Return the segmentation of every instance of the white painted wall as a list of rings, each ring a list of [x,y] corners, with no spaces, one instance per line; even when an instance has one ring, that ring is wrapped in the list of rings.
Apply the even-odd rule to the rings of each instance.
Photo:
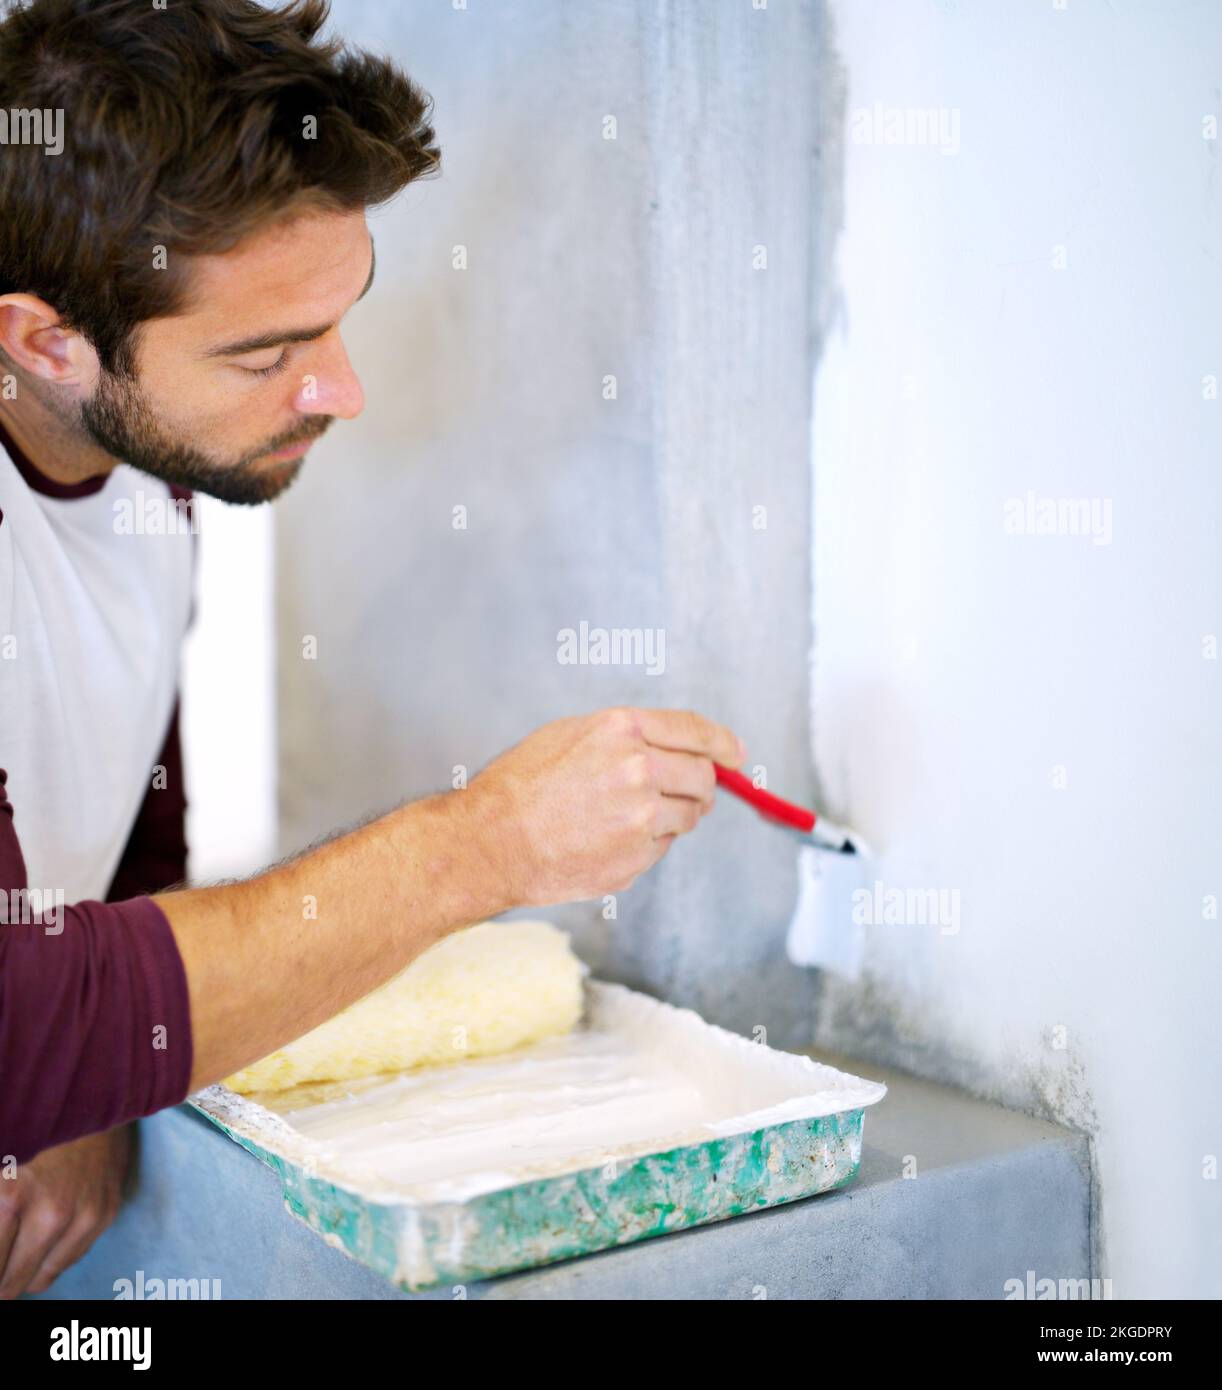
[[[257,872],[274,860],[277,848],[274,585],[273,580],[274,533],[272,509],[230,506],[210,498],[196,498],[199,527],[194,617],[183,654],[181,732],[188,803],[189,880],[195,884]]]
[[[957,150],[848,142],[844,228],[837,252],[841,297],[817,377],[814,417],[816,651],[813,728],[816,763],[830,806],[883,849],[875,877],[886,885],[958,890],[961,926],[866,925],[864,977],[856,983],[827,979],[816,1021],[819,1042],[952,1080],[1096,1133],[1104,1274],[1117,1297],[1222,1295],[1222,1182],[1206,1175],[1222,1147],[1222,928],[1208,906],[1222,891],[1222,678],[1212,643],[1222,631],[1222,403],[1203,396],[1203,378],[1222,375],[1222,246],[1218,140],[1202,138],[1205,117],[1221,115],[1222,10],[1218,6],[1069,0],[1067,6],[834,0],[834,39],[848,75],[847,108],[943,108],[959,117]],[[1110,538],[1006,534],[1006,499],[1094,498],[1111,509]]]

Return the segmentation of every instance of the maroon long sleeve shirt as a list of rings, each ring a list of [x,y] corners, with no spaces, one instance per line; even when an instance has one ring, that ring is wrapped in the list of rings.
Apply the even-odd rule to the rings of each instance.
[[[0,1153],[25,1162],[43,1149],[110,1128],[182,1101],[187,1094],[193,1059],[186,974],[165,913],[146,894],[167,888],[185,878],[184,797],[177,706],[159,760],[166,769],[166,787],[148,791],[105,902],[86,901],[66,906],[49,932],[46,921],[0,923]],[[13,890],[28,887],[6,773],[0,769],[0,886],[13,906]]]
[[[115,505],[166,496],[165,485],[129,471],[65,486],[43,476],[0,426],[0,683],[0,893],[0,1164],[10,1155],[22,1163],[47,1148],[104,1130],[181,1101],[187,1093],[193,1057],[186,975],[169,922],[150,895],[186,877],[185,792],[172,672],[189,613],[189,577],[194,536],[167,539],[122,533]],[[43,883],[98,882],[94,866],[110,840],[115,848],[104,902],[83,889],[53,915],[39,914],[26,863]],[[161,699],[168,690],[169,723],[142,740],[131,736]],[[160,732],[162,748],[146,770],[115,750],[157,747]],[[76,655],[84,623],[95,637],[83,668]],[[114,818],[121,804],[137,808],[127,832]],[[64,768],[81,767],[77,782],[66,782]],[[104,684],[89,687],[95,670]]]

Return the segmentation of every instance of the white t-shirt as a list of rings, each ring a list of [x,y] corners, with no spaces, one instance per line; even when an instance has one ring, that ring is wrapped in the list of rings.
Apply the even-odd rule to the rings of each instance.
[[[184,494],[124,464],[105,476],[67,487],[44,477],[0,433],[0,757],[30,888],[63,890],[66,903],[105,898],[149,785],[156,757],[163,745],[177,696],[180,650],[191,612],[193,543],[188,506],[173,501]]]

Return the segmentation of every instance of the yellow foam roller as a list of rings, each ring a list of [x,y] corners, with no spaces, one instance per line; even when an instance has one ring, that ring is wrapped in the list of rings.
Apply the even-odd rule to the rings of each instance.
[[[339,1081],[505,1052],[534,1041],[570,1031],[582,1016],[584,966],[571,950],[568,935],[544,920],[484,922],[449,935],[416,958],[403,972],[313,1030],[225,1080],[226,1085],[237,1092],[280,1091],[308,1082]]]

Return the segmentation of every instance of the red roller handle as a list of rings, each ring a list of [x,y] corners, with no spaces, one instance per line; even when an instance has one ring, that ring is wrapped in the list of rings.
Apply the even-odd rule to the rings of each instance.
[[[754,786],[750,779],[739,772],[714,762],[717,783],[753,806],[766,818],[808,833],[814,828],[817,818],[815,813]]]

